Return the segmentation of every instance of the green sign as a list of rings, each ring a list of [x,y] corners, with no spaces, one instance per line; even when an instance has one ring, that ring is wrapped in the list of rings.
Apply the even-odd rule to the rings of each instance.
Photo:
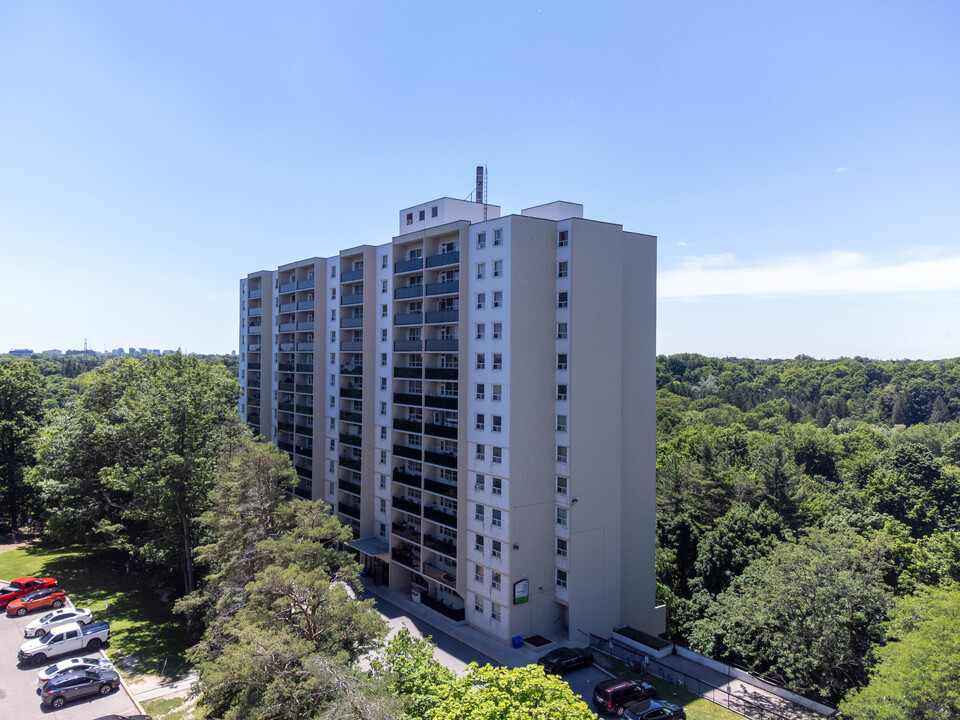
[[[520,580],[514,583],[514,595],[513,604],[517,605],[528,602],[529,598],[529,581],[525,578],[524,580]]]

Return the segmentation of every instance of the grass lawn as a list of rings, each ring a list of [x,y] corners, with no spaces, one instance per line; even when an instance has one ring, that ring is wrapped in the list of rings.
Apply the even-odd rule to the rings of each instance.
[[[178,618],[171,613],[169,603],[161,602],[155,583],[150,577],[136,572],[126,573],[121,556],[109,550],[78,546],[53,547],[36,544],[0,553],[0,579],[9,580],[26,576],[47,576],[56,578],[76,607],[90,607],[96,621],[110,622],[111,638],[107,650],[114,663],[130,656],[138,661],[125,671],[132,675],[143,673],[160,675],[166,659],[165,675],[175,679],[187,669],[183,656],[190,643]]]

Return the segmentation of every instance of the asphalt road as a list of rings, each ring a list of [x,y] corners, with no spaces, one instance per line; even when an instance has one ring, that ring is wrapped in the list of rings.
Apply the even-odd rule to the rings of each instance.
[[[97,695],[67,703],[61,710],[43,708],[37,689],[36,677],[39,670],[60,660],[87,655],[101,655],[102,653],[76,653],[59,657],[50,662],[37,667],[18,664],[17,652],[21,644],[26,641],[23,634],[27,624],[44,613],[38,611],[21,618],[7,616],[5,612],[0,611],[0,718],[14,720],[90,720],[109,714],[128,714],[137,712],[134,705],[122,687],[110,695],[103,697]]]

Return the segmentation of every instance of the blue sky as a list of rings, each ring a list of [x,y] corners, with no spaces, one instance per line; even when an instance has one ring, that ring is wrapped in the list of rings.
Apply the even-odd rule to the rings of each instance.
[[[584,203],[586,216],[658,236],[658,352],[697,352],[720,356],[934,358],[960,356],[960,4],[954,2],[746,2],[228,3],[117,2],[5,2],[0,10],[0,349],[139,346],[221,353],[237,347],[238,279],[249,272],[359,244],[385,242],[396,232],[398,209],[442,196],[467,197],[476,164],[488,165],[490,199],[507,213],[557,199]]]

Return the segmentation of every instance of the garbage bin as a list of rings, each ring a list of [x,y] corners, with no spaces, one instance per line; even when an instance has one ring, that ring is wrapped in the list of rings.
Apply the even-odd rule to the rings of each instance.
[[[523,636],[514,636],[512,639],[512,643],[514,648],[518,649],[522,648],[524,639]]]

